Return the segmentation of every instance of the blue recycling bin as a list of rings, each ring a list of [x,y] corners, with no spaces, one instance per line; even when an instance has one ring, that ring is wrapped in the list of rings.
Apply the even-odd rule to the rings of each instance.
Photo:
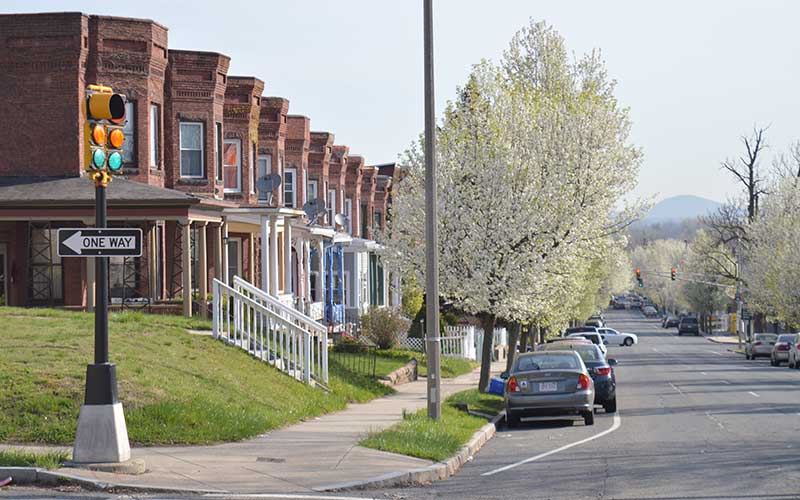
[[[505,380],[498,377],[493,377],[490,379],[490,383],[488,391],[489,393],[504,396],[505,386]]]

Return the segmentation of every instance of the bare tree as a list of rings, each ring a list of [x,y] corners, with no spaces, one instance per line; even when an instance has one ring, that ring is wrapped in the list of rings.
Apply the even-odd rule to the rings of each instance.
[[[767,193],[764,186],[766,182],[760,173],[759,162],[762,151],[768,147],[764,138],[765,128],[758,128],[754,126],[752,135],[740,137],[746,149],[746,154],[735,160],[728,159],[722,162],[721,167],[733,174],[745,189],[747,197],[747,212],[748,222],[752,222],[755,218],[758,210],[758,200],[760,195]]]
[[[781,153],[773,162],[773,172],[776,178],[781,179],[794,178],[795,184],[799,178],[800,180],[800,141],[796,141],[790,145],[788,153]]]

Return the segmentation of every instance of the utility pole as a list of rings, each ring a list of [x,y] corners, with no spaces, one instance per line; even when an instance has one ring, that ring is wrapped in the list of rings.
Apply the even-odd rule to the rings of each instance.
[[[435,146],[434,70],[433,55],[433,23],[432,0],[423,0],[424,12],[424,67],[425,119],[426,216],[426,344],[428,368],[427,383],[427,397],[428,417],[438,420],[441,416],[439,304],[438,281],[438,251],[437,210]]]

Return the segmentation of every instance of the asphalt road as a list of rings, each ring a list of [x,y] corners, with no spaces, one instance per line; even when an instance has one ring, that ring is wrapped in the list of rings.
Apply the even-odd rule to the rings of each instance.
[[[766,360],[751,361],[701,337],[678,337],[673,330],[664,330],[656,320],[644,320],[639,312],[611,311],[606,314],[611,327],[639,334],[639,344],[632,347],[610,347],[609,356],[617,359],[618,412],[616,416],[597,412],[594,426],[584,426],[582,422],[529,422],[514,430],[503,429],[455,477],[426,487],[346,493],[341,496],[389,499],[638,499],[795,499],[800,497],[800,370],[770,367]],[[13,489],[0,492],[0,498],[54,498],[53,492]],[[84,495],[66,493],[62,498],[76,498]],[[111,495],[97,494],[92,498],[107,498]],[[304,498],[288,496],[276,496],[271,498]]]

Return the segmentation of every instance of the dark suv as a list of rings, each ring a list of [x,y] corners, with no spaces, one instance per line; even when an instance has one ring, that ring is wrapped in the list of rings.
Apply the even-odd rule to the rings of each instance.
[[[696,317],[685,317],[680,320],[678,327],[678,335],[693,333],[698,336],[700,335],[699,327],[699,323]]]

